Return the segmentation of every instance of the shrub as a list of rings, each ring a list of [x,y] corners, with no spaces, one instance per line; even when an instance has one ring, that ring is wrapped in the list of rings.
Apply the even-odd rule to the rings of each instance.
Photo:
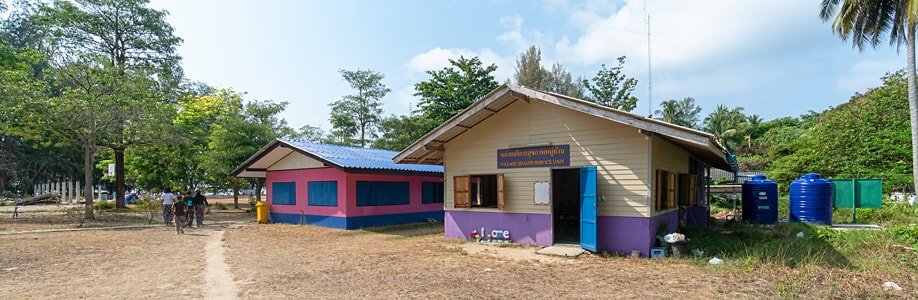
[[[113,201],[99,201],[94,203],[94,207],[99,210],[110,210],[115,208],[115,202]]]
[[[223,203],[221,203],[219,202],[214,204],[214,209],[219,210],[226,210],[229,208]]]

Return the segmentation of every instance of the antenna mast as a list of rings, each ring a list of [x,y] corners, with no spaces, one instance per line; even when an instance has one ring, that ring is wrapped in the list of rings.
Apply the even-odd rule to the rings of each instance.
[[[648,79],[648,117],[653,118],[653,114],[652,73],[651,43],[651,19],[650,14],[646,12],[646,0],[644,2],[644,9],[646,16],[646,20],[645,22],[647,34],[647,57]]]

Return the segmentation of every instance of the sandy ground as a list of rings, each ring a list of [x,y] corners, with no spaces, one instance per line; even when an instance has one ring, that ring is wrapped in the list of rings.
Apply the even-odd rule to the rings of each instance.
[[[29,210],[21,212],[18,219],[12,219],[12,211],[6,211],[0,210],[0,233],[14,231],[69,228],[92,228],[116,226],[141,225],[148,224],[149,217],[138,213],[130,212],[106,211],[96,211],[96,220],[83,220],[83,206],[51,205],[25,206]],[[255,220],[255,213],[248,213],[238,210],[227,210],[223,211],[212,209],[210,214],[205,215],[204,222],[220,222],[250,220]],[[158,213],[153,219],[152,224],[162,224],[162,215]]]
[[[281,225],[258,225],[227,232],[227,253],[232,273],[236,276],[242,298],[259,299],[302,298],[445,298],[449,299],[494,298],[526,299],[565,298],[617,298],[676,297],[684,299],[723,298],[757,298],[772,295],[769,282],[748,276],[675,261],[660,262],[643,259],[586,257],[574,259],[531,256],[537,248],[512,246],[506,249],[473,249],[475,254],[469,254],[467,243],[443,238],[439,227],[377,233],[364,231],[343,231],[305,226]]]
[[[91,231],[56,233],[16,234],[0,237],[0,295],[0,299],[74,299],[79,298],[102,299],[119,299],[162,298],[184,299],[201,297],[203,280],[200,276],[205,268],[203,248],[209,236],[199,232],[178,236],[166,226],[160,228],[118,231]]]
[[[552,298],[591,299],[634,298],[723,299],[817,298],[918,298],[914,282],[900,282],[907,290],[900,293],[884,293],[879,287],[883,278],[866,276],[850,270],[828,269],[807,270],[772,268],[767,270],[714,267],[691,260],[655,260],[587,255],[576,258],[548,257],[534,253],[538,248],[518,245],[499,246],[478,244],[442,238],[442,224],[349,231],[303,226],[221,221],[201,228],[186,229],[186,235],[176,235],[171,227],[43,233],[20,233],[0,235],[0,299],[151,299],[275,299],[294,298],[348,299],[431,298],[464,299],[545,299]],[[801,283],[827,287],[814,289]],[[849,288],[861,292],[848,293]]]

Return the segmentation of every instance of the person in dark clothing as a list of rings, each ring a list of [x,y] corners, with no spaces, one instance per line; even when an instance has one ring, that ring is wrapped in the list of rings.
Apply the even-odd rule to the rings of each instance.
[[[206,209],[209,204],[206,197],[202,194],[200,190],[197,190],[194,197],[193,196],[193,201],[195,216],[197,227],[203,226],[203,217]]]
[[[185,203],[187,208],[186,213],[187,222],[185,223],[184,227],[191,227],[193,223],[195,215],[195,211],[193,201],[194,197],[192,195],[191,191],[186,191],[183,198],[183,202]]]
[[[174,216],[175,226],[177,234],[184,234],[184,228],[187,209],[185,202],[180,200],[174,202],[171,206],[171,211]]]

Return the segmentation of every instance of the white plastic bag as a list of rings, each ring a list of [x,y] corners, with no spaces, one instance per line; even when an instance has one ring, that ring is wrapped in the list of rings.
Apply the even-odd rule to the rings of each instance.
[[[672,233],[664,236],[664,241],[668,243],[676,243],[685,241],[685,235],[678,233]]]
[[[723,264],[723,260],[716,257],[713,258],[709,260],[709,262],[710,265],[719,265]]]

